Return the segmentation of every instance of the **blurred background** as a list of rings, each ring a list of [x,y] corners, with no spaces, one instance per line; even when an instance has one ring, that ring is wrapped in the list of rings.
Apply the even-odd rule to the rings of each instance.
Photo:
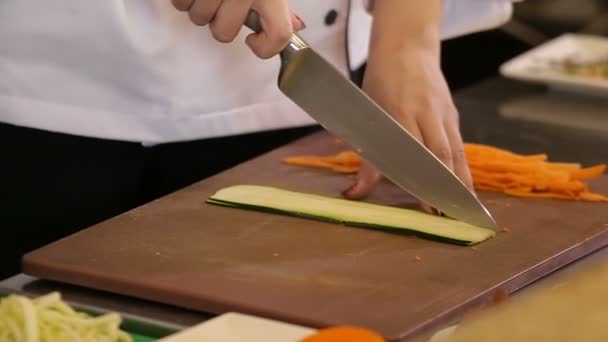
[[[465,87],[496,74],[501,64],[521,53],[526,51],[547,41],[568,32],[608,36],[608,0],[528,0],[515,4],[514,16],[511,21],[499,29],[480,33],[443,42],[443,68],[451,88],[455,90]]]

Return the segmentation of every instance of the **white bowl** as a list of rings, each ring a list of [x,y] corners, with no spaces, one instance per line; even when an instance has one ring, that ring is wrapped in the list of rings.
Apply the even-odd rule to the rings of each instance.
[[[162,339],[158,342],[182,342],[201,341],[224,342],[299,342],[305,337],[313,334],[317,330],[305,327],[253,316],[235,313],[226,313],[210,320]]]

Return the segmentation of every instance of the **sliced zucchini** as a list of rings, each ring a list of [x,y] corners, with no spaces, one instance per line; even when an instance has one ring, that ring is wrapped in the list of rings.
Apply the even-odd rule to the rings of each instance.
[[[221,189],[208,199],[208,203],[230,207],[272,212],[324,221],[335,222],[351,226],[407,232],[419,236],[452,243],[470,245],[483,241],[495,235],[494,231],[451,219],[408,209],[380,205],[285,190],[272,187],[252,185],[238,185]]]

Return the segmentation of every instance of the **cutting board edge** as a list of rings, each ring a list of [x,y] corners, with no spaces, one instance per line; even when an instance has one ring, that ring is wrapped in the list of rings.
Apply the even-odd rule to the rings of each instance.
[[[286,311],[276,311],[260,309],[256,309],[247,304],[228,302],[222,299],[204,298],[198,296],[197,300],[205,299],[207,309],[197,305],[190,305],[195,301],[186,293],[178,294],[170,289],[151,289],[147,285],[147,294],[141,295],[137,288],[138,282],[119,281],[115,278],[111,279],[93,272],[82,272],[74,268],[64,266],[63,268],[54,267],[52,263],[45,263],[45,260],[35,260],[35,250],[23,256],[22,270],[24,274],[42,279],[84,287],[95,290],[107,292],[174,306],[181,308],[219,315],[230,312],[238,312],[287,322],[319,329],[325,327],[337,324],[299,318]]]
[[[142,295],[136,290],[137,283],[107,279],[102,275],[92,273],[87,275],[80,271],[67,267],[59,268],[36,258],[36,250],[23,256],[22,268],[25,274],[36,277],[86,287],[97,290],[120,294],[151,301],[214,314],[220,314],[228,312],[239,312],[311,327],[317,329],[342,323],[307,320],[284,311],[274,311],[262,309],[256,309],[246,304],[221,302],[212,298],[205,298],[206,308],[195,305],[189,305],[193,302],[187,293],[178,295],[168,289],[148,289],[147,295]],[[537,264],[490,288],[460,305],[451,308],[438,315],[436,318],[430,319],[404,332],[395,334],[379,331],[390,342],[402,342],[417,338],[436,330],[452,321],[458,321],[468,312],[486,307],[497,291],[502,289],[510,293],[514,293],[537,280],[608,245],[608,229],[592,237],[557,254],[551,258]]]
[[[462,319],[463,315],[474,310],[482,310],[489,305],[491,305],[492,296],[498,291],[505,290],[510,294],[517,292],[536,281],[607,246],[608,246],[608,229],[597,234],[592,237],[557,254],[551,258],[537,264],[517,274],[473,298],[461,305],[451,308],[440,314],[437,318],[429,320],[405,332],[397,340],[389,340],[389,342],[403,342],[413,339],[421,338],[421,336],[429,335],[441,328],[445,328],[451,324],[457,323]]]

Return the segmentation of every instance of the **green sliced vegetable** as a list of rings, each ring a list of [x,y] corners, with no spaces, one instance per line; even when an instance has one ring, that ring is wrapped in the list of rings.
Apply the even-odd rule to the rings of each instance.
[[[0,299],[0,342],[52,342],[56,341],[69,342],[94,341],[121,342],[133,341],[132,337],[120,329],[121,317],[117,314],[111,313],[95,317],[74,310],[62,300],[59,293],[55,292],[32,300],[26,297],[18,295],[13,295]]]
[[[359,227],[407,232],[423,237],[439,240],[451,243],[469,245],[478,243],[494,236],[494,231],[451,219],[408,209],[380,205],[357,201],[353,201],[285,190],[271,187],[252,185],[238,185],[221,189],[207,200],[208,203],[230,207],[241,208],[272,212]]]

